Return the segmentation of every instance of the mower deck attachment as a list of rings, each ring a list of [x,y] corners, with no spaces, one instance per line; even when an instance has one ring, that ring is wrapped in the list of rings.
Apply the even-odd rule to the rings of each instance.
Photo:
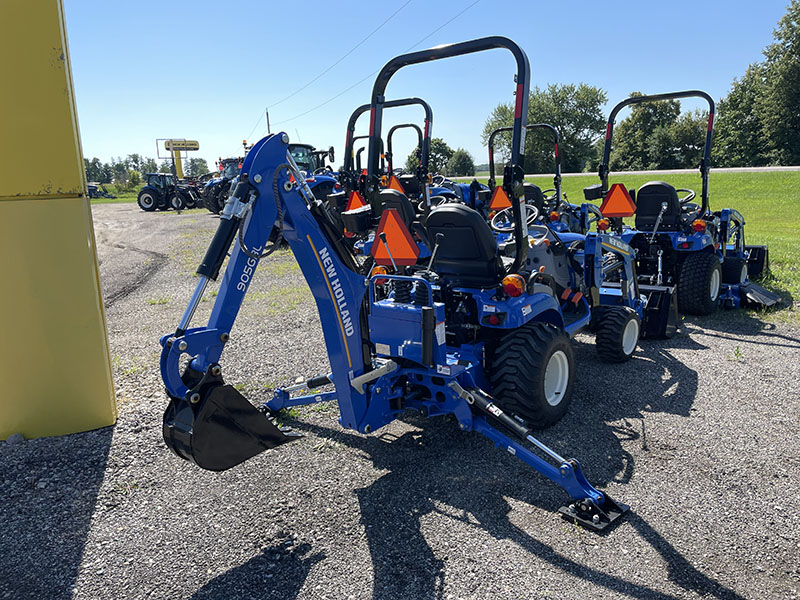
[[[769,307],[776,305],[781,300],[780,296],[764,288],[751,281],[738,285],[741,298],[748,304]]]

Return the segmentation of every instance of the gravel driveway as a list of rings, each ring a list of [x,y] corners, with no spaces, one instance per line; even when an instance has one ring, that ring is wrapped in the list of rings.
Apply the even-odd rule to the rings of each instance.
[[[0,444],[0,598],[60,599],[183,598],[259,599],[598,598],[797,598],[800,594],[800,330],[761,322],[751,313],[729,313],[687,321],[683,334],[667,342],[644,342],[631,363],[611,366],[598,362],[591,337],[579,336],[574,344],[580,369],[570,413],[540,437],[563,454],[580,459],[590,482],[633,507],[625,521],[604,536],[590,533],[560,520],[554,512],[568,497],[561,489],[476,434],[462,434],[451,420],[405,420],[364,437],[339,428],[335,405],[294,410],[288,420],[306,436],[221,474],[204,472],[170,454],[160,436],[165,399],[158,371],[158,336],[175,328],[194,286],[193,272],[218,221],[206,211],[143,213],[133,204],[93,206],[120,416],[116,427],[70,436]],[[264,262],[254,281],[222,361],[227,381],[241,386],[251,401],[267,400],[275,386],[329,370],[313,299],[290,253],[277,253]],[[201,306],[195,324],[210,313],[215,287]]]

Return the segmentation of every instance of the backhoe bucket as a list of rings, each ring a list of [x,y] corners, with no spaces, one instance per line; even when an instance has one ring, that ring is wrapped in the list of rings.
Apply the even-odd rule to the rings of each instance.
[[[163,417],[163,433],[166,444],[174,453],[204,469],[212,471],[224,471],[262,452],[298,438],[299,434],[284,432],[251,404],[246,398],[230,385],[217,385],[205,390],[196,404],[172,397]]]
[[[639,284],[639,291],[647,297],[647,303],[644,313],[644,317],[642,325],[642,337],[649,339],[659,339],[670,338],[678,331],[680,322],[677,307],[677,295],[675,286],[662,286]]]
[[[741,299],[747,304],[762,307],[771,307],[779,303],[781,299],[779,295],[769,291],[751,281],[738,285]]]
[[[745,248],[748,258],[747,262],[748,268],[748,276],[752,279],[757,279],[766,273],[769,269],[769,258],[768,247],[764,245],[747,245]]]

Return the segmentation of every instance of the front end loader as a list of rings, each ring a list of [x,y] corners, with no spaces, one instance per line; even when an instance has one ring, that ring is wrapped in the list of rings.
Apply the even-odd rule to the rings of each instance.
[[[381,123],[385,87],[394,73],[405,66],[498,48],[510,51],[516,60],[516,106],[511,157],[502,184],[512,200],[517,239],[528,239],[522,198],[524,130],[531,73],[527,57],[515,42],[503,37],[489,37],[406,54],[389,61],[379,73],[372,92],[368,165],[364,187],[369,205],[341,215],[352,228],[357,220],[370,227],[370,210],[381,216],[375,262],[392,265],[394,270],[364,275],[341,228],[322,200],[314,197],[291,154],[286,133],[273,134],[256,143],[243,164],[241,178],[226,204],[215,235],[197,272],[200,281],[176,330],[162,337],[161,373],[170,399],[163,424],[165,442],[177,455],[206,469],[218,471],[236,466],[256,454],[294,440],[297,436],[277,426],[270,417],[283,408],[326,401],[338,401],[341,426],[368,435],[410,410],[429,416],[453,415],[462,431],[477,431],[566,490],[572,500],[559,512],[571,521],[599,531],[617,521],[629,508],[589,484],[577,460],[563,457],[535,437],[532,430],[559,420],[569,401],[574,365],[558,302],[524,266],[526,253],[522,244],[514,258],[502,261],[492,234],[482,215],[463,205],[447,205],[430,212],[426,224],[432,256],[420,264],[417,245],[411,240],[398,208],[379,205],[387,190],[380,190]],[[287,241],[315,298],[332,372],[277,392],[260,412],[222,378],[221,356],[256,267],[279,244],[281,236]],[[216,280],[229,250],[230,258],[207,325],[191,328],[192,319],[210,280]],[[463,236],[475,235],[488,255],[484,262],[463,252]],[[510,360],[525,360],[529,370],[515,368]],[[281,235],[270,245],[270,236],[276,226]],[[335,390],[318,392],[316,388],[331,384]]]

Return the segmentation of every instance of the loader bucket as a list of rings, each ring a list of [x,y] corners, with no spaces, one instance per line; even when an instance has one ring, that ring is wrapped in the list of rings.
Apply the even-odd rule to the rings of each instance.
[[[185,400],[172,397],[163,417],[163,435],[167,446],[180,457],[193,462],[201,468],[212,471],[223,471],[239,464],[261,452],[298,438],[298,434],[284,432],[249,402],[246,398],[230,385],[217,385],[205,390],[199,402],[193,404]]]
[[[670,338],[677,332],[680,323],[677,306],[677,295],[675,286],[660,286],[639,284],[639,291],[647,297],[647,303],[644,313],[644,317],[642,325],[642,337],[649,339],[661,339]]]
[[[769,291],[751,281],[738,285],[741,299],[749,305],[764,307],[771,307],[779,303],[781,299],[779,295]]]

